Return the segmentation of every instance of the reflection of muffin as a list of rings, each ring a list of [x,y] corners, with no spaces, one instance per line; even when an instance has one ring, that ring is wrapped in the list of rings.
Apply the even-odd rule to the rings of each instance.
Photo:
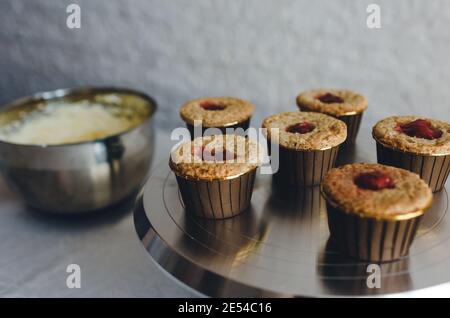
[[[366,164],[362,163],[346,165],[332,170],[326,176],[322,185],[322,192],[327,202],[329,227],[331,238],[336,241],[340,251],[352,257],[369,261],[389,261],[407,255],[421,218],[426,209],[431,205],[432,198],[431,189],[415,174],[402,169],[375,164]]]
[[[427,119],[411,116],[394,116],[379,121],[373,128],[373,136],[377,143],[377,150],[378,162],[384,164],[406,169],[419,174],[430,186],[433,192],[441,190],[444,186],[450,170],[450,124],[446,122],[437,120]]]
[[[257,167],[261,164],[262,154],[262,147],[256,142],[241,136],[231,135],[213,135],[215,136],[200,137],[181,145],[172,152],[169,164],[172,170],[176,175],[183,201],[188,211],[205,218],[220,219],[233,216],[245,210],[249,206]]]
[[[184,226],[187,235],[182,237],[182,243],[189,248],[195,254],[198,259],[204,258],[211,262],[219,262],[233,267],[238,266],[249,258],[252,254],[256,253],[261,245],[265,241],[267,233],[267,223],[250,209],[249,213],[244,213],[232,218],[221,220],[212,220],[186,217]],[[198,249],[198,244],[209,247],[206,250]],[[195,241],[191,240],[194,236]]]
[[[301,111],[311,111],[323,113],[337,118],[345,122],[348,128],[348,136],[347,141],[352,144],[356,139],[363,113],[366,109],[368,104],[367,100],[363,95],[347,90],[325,89],[317,89],[301,93],[297,98],[297,104]]]
[[[336,252],[332,241],[328,240],[323,252],[319,254],[317,265],[317,271],[324,286],[331,294],[366,296],[401,292],[409,290],[413,284],[409,272],[409,259],[407,258],[394,262],[378,264],[380,288],[370,288],[368,285],[368,280],[374,274],[373,264],[363,262],[359,262],[346,256]]]
[[[276,177],[288,184],[300,186],[309,186],[319,184],[325,173],[334,166],[339,145],[345,141],[347,134],[346,127],[344,123],[332,117],[323,114],[312,112],[287,112],[270,116],[264,120],[262,126],[268,140],[269,147],[274,144],[279,145],[279,168]],[[274,161],[276,153],[272,148],[271,155]]]
[[[202,135],[207,128],[216,128],[220,129],[222,133],[226,133],[226,128],[242,128],[245,130],[249,127],[250,119],[254,111],[255,106],[251,103],[241,99],[230,97],[204,97],[204,98],[193,100],[188,102],[181,107],[180,112],[181,117],[186,123],[191,134],[194,138],[194,121],[202,121]]]
[[[326,214],[326,206],[325,201],[321,195],[319,187],[280,187],[277,183],[275,179],[272,179],[272,189],[269,197],[263,209],[263,215],[269,224],[274,223],[278,225],[275,227],[271,227],[271,234],[278,239],[278,244],[282,244],[282,242],[296,242],[296,251],[299,252],[313,253],[318,249],[320,244],[326,236],[323,226],[323,218]]]

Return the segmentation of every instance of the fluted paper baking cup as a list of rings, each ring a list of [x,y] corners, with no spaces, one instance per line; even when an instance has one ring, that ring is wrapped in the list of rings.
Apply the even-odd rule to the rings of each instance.
[[[226,134],[226,129],[229,128],[233,129],[242,128],[244,131],[248,129],[250,124],[250,119],[247,120],[236,124],[232,124],[228,126],[218,127],[203,127],[202,125],[202,136],[204,135],[205,131],[209,128],[215,128],[219,129],[222,133],[222,134]],[[194,125],[189,123],[185,123],[190,133],[191,137],[191,139],[194,139],[194,137],[201,137],[199,136],[194,136]]]
[[[206,180],[187,178],[176,174],[176,178],[185,208],[187,213],[191,213],[198,217],[209,219],[224,219],[232,217],[239,214],[244,211],[249,207],[253,190],[256,173],[256,168],[241,175],[227,179],[222,179]]]
[[[274,177],[278,182],[294,186],[310,186],[319,185],[327,172],[335,166],[336,159],[339,149],[339,145],[328,149],[307,151],[294,150],[279,146],[279,168]]]
[[[339,116],[338,119],[344,122],[347,126],[347,138],[345,142],[345,145],[351,144],[355,143],[359,130],[363,115],[363,113],[358,113],[356,114]]]
[[[450,155],[423,155],[396,150],[386,146],[380,142],[375,137],[377,148],[377,159],[378,163],[405,169],[418,174],[430,187],[433,192],[437,192],[443,189],[450,171]]]
[[[392,261],[407,256],[411,245],[415,236],[423,214],[407,219],[399,220],[387,220],[364,217],[356,214],[346,213],[335,206],[327,200],[327,207],[328,223],[330,234],[330,238],[339,250],[342,253],[356,259],[372,262],[385,262]]]

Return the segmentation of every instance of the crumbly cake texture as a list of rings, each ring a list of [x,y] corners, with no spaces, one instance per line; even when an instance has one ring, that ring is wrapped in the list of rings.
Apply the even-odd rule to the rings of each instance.
[[[431,190],[427,185],[418,175],[403,169],[377,164],[356,163],[343,166],[333,169],[327,174],[323,182],[322,187],[326,196],[344,212],[358,214],[365,217],[384,218],[394,218],[411,213],[426,209],[430,206],[432,199],[432,194]],[[355,180],[360,174],[376,172],[382,173],[390,177],[395,185],[393,188],[387,188],[380,190],[374,190],[362,189],[356,185]]]
[[[190,101],[183,105],[180,110],[180,115],[185,122],[193,125],[195,120],[201,120],[204,127],[222,127],[231,126],[249,120],[253,113],[255,108],[253,104],[248,101],[242,99],[231,97],[206,97]],[[207,103],[221,106],[222,109],[209,110],[201,106]]]
[[[212,136],[198,137],[191,141],[186,142],[177,147],[171,154],[170,164],[171,168],[177,175],[190,178],[204,180],[229,179],[243,174],[257,168],[262,162],[264,155],[264,148],[257,142],[241,136],[233,135],[214,135]]]
[[[376,140],[387,146],[401,151],[424,155],[450,155],[450,123],[442,121],[413,116],[392,116],[379,121],[373,128],[373,135]],[[414,121],[418,119],[424,119],[430,122],[433,127],[442,131],[442,136],[439,138],[430,140],[424,138],[412,137],[400,131],[396,130],[397,127]]]
[[[349,90],[329,89],[316,89],[303,92],[297,96],[297,105],[304,110],[319,112],[337,117],[352,114],[361,113],[368,107],[368,101],[364,96],[358,93]],[[340,103],[324,103],[318,98],[327,94],[331,94],[340,98],[344,101]]]
[[[300,112],[285,112],[267,117],[263,122],[262,127],[268,129],[263,131],[267,138],[271,139],[272,135],[271,128],[278,128],[279,136],[279,145],[285,148],[296,150],[324,150],[338,145],[344,142],[347,136],[347,128],[344,122],[327,115],[315,112]],[[314,125],[314,129],[306,133],[293,133],[286,130],[289,127],[296,124],[305,122]]]

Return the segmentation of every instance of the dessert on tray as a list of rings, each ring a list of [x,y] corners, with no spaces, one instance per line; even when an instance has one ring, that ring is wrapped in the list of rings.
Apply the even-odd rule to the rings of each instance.
[[[380,262],[394,260],[407,255],[422,216],[432,203],[432,192],[426,183],[416,174],[403,169],[377,164],[356,163],[343,166],[331,170],[324,179],[322,186],[322,193],[327,202],[328,221],[331,238],[342,253],[361,260]]]
[[[211,219],[224,219],[241,213],[249,207],[257,168],[261,164],[263,157],[263,148],[256,142],[244,137],[236,135],[215,135],[196,138],[189,142],[183,143],[172,152],[169,164],[176,176],[182,198],[187,211],[201,217]]]
[[[373,136],[377,144],[377,152],[378,162],[384,164],[402,168],[409,170],[418,174],[429,184],[433,192],[441,190],[444,186],[450,170],[450,123],[443,121],[413,116],[392,116],[379,121],[373,128]]]
[[[346,126],[343,122],[332,117],[324,114],[313,112],[300,112],[285,112],[267,117],[263,122],[262,126],[270,147],[279,146],[279,167],[276,177],[283,183],[299,186],[306,186],[319,185],[325,173],[334,166],[339,147],[346,139],[347,135],[347,130]],[[275,160],[276,152],[271,148],[272,161]]]
[[[323,113],[337,118],[345,122],[348,128],[348,134],[347,143],[354,143],[357,136],[364,111],[367,109],[368,101],[363,95],[349,90],[325,89],[316,89],[312,90],[306,91],[297,96],[297,104],[301,111],[310,111]]]
[[[245,130],[249,127],[250,119],[254,111],[255,107],[252,103],[238,98],[230,97],[203,97],[205,98],[196,99],[188,102],[181,107],[180,112],[181,117],[186,123],[188,129],[193,137],[201,137],[199,136],[194,136],[194,125],[198,122],[202,124],[202,130],[202,135],[207,128],[218,128],[222,133],[226,133],[226,128],[233,128],[231,129],[241,128]]]

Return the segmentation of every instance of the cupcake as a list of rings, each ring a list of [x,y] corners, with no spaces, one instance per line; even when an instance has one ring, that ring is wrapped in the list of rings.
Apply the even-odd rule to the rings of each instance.
[[[250,119],[254,111],[255,106],[249,102],[238,98],[230,97],[206,97],[190,101],[183,105],[180,110],[180,116],[186,123],[192,137],[192,138],[200,136],[194,136],[194,125],[197,125],[197,122],[201,123],[202,127],[202,136],[207,128],[218,128],[222,133],[226,133],[226,128],[233,128],[231,129],[241,128],[245,130],[249,127]]]
[[[326,175],[322,185],[322,193],[327,203],[328,222],[331,238],[341,253],[357,259],[373,262],[382,262],[394,260],[408,255],[410,246],[414,238],[422,216],[432,202],[432,194],[431,190],[424,181],[420,179],[418,175],[403,169],[376,164],[359,163],[346,165],[332,170]]]
[[[279,166],[278,171],[275,175],[276,179],[283,183],[296,186],[306,186],[319,185],[325,173],[334,166],[339,147],[345,140],[347,136],[347,129],[345,124],[341,121],[329,116],[323,114],[312,112],[286,112],[273,115],[264,120],[262,126],[270,148],[277,144],[279,151]],[[272,162],[276,153],[271,149]]]
[[[449,174],[450,168],[450,124],[446,122],[442,121],[411,116],[394,116],[379,121],[373,128],[373,136],[376,141],[377,147],[377,157],[379,163],[406,169],[419,174],[422,179],[426,181],[434,192],[442,190]]]
[[[204,137],[199,137],[189,142],[185,142],[172,151],[169,166],[175,174],[186,211],[197,216],[209,219],[222,219],[234,216],[249,208],[257,167],[261,164],[263,157],[262,147],[257,142],[238,135],[213,135]]]
[[[304,92],[297,96],[297,104],[301,111],[310,111],[323,113],[339,119],[345,122],[347,126],[348,136],[346,144],[351,144],[355,142],[362,118],[363,112],[367,109],[368,101],[364,96],[355,92],[348,90],[324,89],[317,89]]]

